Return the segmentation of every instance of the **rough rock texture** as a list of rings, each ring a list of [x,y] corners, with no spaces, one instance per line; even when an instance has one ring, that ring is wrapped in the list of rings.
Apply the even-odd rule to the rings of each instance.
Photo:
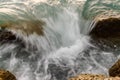
[[[110,77],[109,77],[102,75],[88,74],[81,74],[75,77],[68,79],[71,80],[120,80],[120,60],[119,60],[109,69],[109,73]]]
[[[106,46],[111,48],[115,48],[120,45],[120,18],[115,18],[111,17],[113,18],[108,18],[102,19],[98,20],[100,19],[96,20],[96,24],[89,34],[91,37],[93,41],[92,42],[97,44],[94,45],[97,45],[102,48],[106,48]]]
[[[99,75],[87,74],[81,74],[77,76],[69,79],[70,80],[120,80],[120,78],[118,77],[107,77],[103,75]]]
[[[22,45],[24,45],[24,41],[18,37],[10,31],[9,31],[6,29],[0,29],[0,45],[4,44],[5,43],[12,43]]]
[[[102,80],[106,77],[103,75],[98,75],[86,74],[81,74],[73,78],[68,79],[70,80]]]
[[[105,38],[112,38],[110,37],[118,38],[119,37],[120,39],[119,35],[120,35],[119,29],[120,31],[120,19],[118,18],[107,18],[109,19],[104,19],[100,21],[98,21],[96,25],[92,30],[90,33],[90,35],[94,36],[92,37]]]
[[[5,30],[0,30],[0,42],[10,42],[16,40],[15,34],[14,36],[12,33],[12,32]]]
[[[44,36],[43,25],[46,24],[42,21],[36,20],[31,21],[23,20],[19,20],[21,21],[11,22],[10,21],[3,24],[0,24],[0,27],[3,28],[16,31],[18,34],[18,32],[28,36],[28,35],[33,34],[34,34],[34,33],[42,36],[43,34]]]
[[[0,71],[0,80],[17,80],[15,76],[11,73],[9,71],[1,70]]]
[[[120,77],[120,58],[109,70],[109,75],[113,77],[118,76]]]

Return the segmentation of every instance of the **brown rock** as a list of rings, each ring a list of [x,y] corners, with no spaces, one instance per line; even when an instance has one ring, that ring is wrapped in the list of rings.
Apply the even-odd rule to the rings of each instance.
[[[40,36],[44,35],[43,26],[45,23],[43,21],[35,20],[31,21],[23,20],[18,20],[20,21],[13,22],[9,21],[5,23],[1,24],[0,25],[1,28],[3,28],[11,30],[15,30],[17,32],[21,32],[23,34],[28,36],[28,35],[36,33],[38,35],[42,35]]]
[[[102,38],[106,39],[107,38],[114,38],[112,37],[116,38],[119,37],[120,38],[119,36],[120,34],[119,30],[120,32],[120,26],[119,28],[120,24],[120,18],[108,18],[106,19],[98,20],[96,23],[96,24],[89,34],[94,37]]]
[[[77,76],[69,79],[70,80],[105,80],[103,79],[107,76],[102,75],[99,75],[87,74],[81,74]]]
[[[110,78],[106,78],[103,80],[120,80],[120,77],[111,77]]]
[[[77,76],[69,79],[70,80],[120,80],[120,77],[107,77],[104,75],[98,74],[100,75],[90,74],[81,74]]]
[[[91,36],[92,40],[91,42],[97,46],[104,49],[105,48],[106,48],[106,46],[111,48],[112,49],[113,49],[120,46],[120,18],[112,17],[108,17],[110,18],[105,18],[104,20],[104,18],[99,20],[99,17],[95,22],[96,24],[95,25],[92,29],[89,34]],[[105,44],[105,47],[104,46]]]
[[[11,73],[9,71],[1,70],[0,71],[0,80],[17,80],[15,76]]]
[[[109,75],[113,77],[118,76],[120,77],[120,60],[118,60],[109,70]]]

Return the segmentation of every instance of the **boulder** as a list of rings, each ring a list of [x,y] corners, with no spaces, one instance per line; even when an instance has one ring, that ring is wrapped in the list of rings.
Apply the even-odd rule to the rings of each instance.
[[[94,27],[93,25],[93,27],[89,34],[91,37],[91,42],[100,47],[100,48],[104,48],[103,49],[107,47],[109,51],[111,47],[111,49],[113,49],[120,46],[120,18],[112,17],[108,17],[110,18],[101,18],[103,19],[100,18],[96,19],[95,22],[96,23]]]
[[[13,33],[13,32],[6,29],[0,29],[0,45],[6,43],[12,43],[22,45],[24,46],[24,41],[19,37],[18,37],[14,34]]]
[[[22,33],[24,35],[30,36],[28,35],[33,34],[35,33],[35,34],[43,36],[44,35],[43,26],[44,24],[45,26],[45,22],[38,20],[32,20],[34,21],[30,20],[32,21],[22,20],[18,20],[20,21],[12,22],[10,21],[0,24],[0,28],[2,28],[14,31],[17,33],[21,34]]]
[[[98,75],[88,74],[81,74],[77,76],[69,79],[70,80],[102,80],[107,76],[102,75]]]
[[[0,70],[0,80],[17,80],[15,76],[11,73],[8,71],[4,70]]]
[[[109,75],[113,77],[118,76],[120,77],[120,58],[109,70]]]
[[[103,80],[120,80],[120,77],[108,77],[110,78],[106,78]]]
[[[107,77],[104,75],[98,74],[100,75],[90,74],[81,74],[77,76],[69,79],[70,80],[120,80],[120,77]]]
[[[119,30],[120,32],[120,19],[118,18],[107,18],[109,19],[104,19],[99,21],[98,20],[96,24],[89,34],[93,37],[95,37],[107,39],[108,37],[108,39],[111,38],[120,38],[119,36],[120,34]]]
[[[6,30],[0,30],[0,42],[8,42],[15,41],[16,40],[16,36],[11,32]]]

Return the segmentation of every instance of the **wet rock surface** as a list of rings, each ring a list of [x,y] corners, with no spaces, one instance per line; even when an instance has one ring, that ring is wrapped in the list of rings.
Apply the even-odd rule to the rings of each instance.
[[[107,76],[99,74],[81,74],[74,77],[69,78],[68,80],[120,80],[120,58],[109,70],[109,76]]]
[[[115,50],[117,46],[118,48],[120,44],[120,19],[118,18],[116,18],[112,17],[114,18],[110,18],[99,20],[99,18],[96,24],[89,34],[90,35],[92,39],[91,40],[92,43],[101,48],[104,49],[111,50],[109,49]]]
[[[11,73],[8,71],[4,70],[0,70],[0,80],[17,80],[15,76]]]
[[[0,42],[5,43],[6,42],[10,42],[16,40],[16,36],[12,34],[12,32],[5,30],[0,30]]]
[[[97,74],[81,74],[77,76],[71,78],[68,80],[120,80],[120,58],[109,70],[109,77],[104,75],[99,74],[95,75]]]
[[[86,74],[81,74],[75,77],[70,79],[71,80],[79,79],[82,80],[89,80],[87,79],[92,80],[98,80],[98,79],[102,80],[106,77],[103,75],[98,75]]]
[[[7,29],[3,28],[1,28],[0,31],[0,45],[8,43],[12,44],[10,43],[22,45],[24,48],[25,44],[24,46],[24,41],[18,37],[14,34],[13,33],[12,31],[8,31]]]
[[[109,75],[113,77],[118,76],[120,77],[120,58],[109,70]]]
[[[40,20],[32,20],[34,21],[28,20],[18,20],[20,21],[13,22],[9,21],[2,24],[0,24],[1,28],[9,29],[10,30],[14,30],[20,32],[24,35],[29,36],[31,34],[35,33],[35,34],[43,36],[44,34],[43,29],[43,25],[45,25],[45,22],[44,22]]]
[[[81,74],[77,76],[69,79],[70,80],[120,80],[120,77],[107,77],[104,75],[98,74],[100,75],[90,74]]]
[[[107,39],[112,38],[114,37],[115,38],[120,38],[119,36],[120,34],[119,30],[120,32],[120,26],[119,28],[120,24],[120,19],[118,18],[107,18],[109,19],[104,19],[100,21],[97,22],[97,23],[90,33],[90,35],[94,36],[92,37],[105,38],[109,38]]]

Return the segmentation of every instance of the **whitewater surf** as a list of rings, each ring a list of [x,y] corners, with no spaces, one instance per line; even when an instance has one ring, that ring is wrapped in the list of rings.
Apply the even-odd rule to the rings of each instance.
[[[91,43],[91,38],[89,34],[90,32],[94,27],[96,23],[95,20],[97,16],[104,15],[108,16],[107,15],[109,11],[114,12],[109,14],[119,15],[119,5],[120,1],[116,0],[112,1],[113,0],[73,0],[18,0],[0,0],[0,22],[1,34],[8,33],[13,37],[12,39],[8,37],[7,38],[1,37],[2,38],[0,44],[0,69],[5,69],[10,71],[15,75],[18,80],[66,80],[71,76],[82,73],[101,73],[107,75],[108,68],[119,58],[119,54],[115,55],[114,52],[110,51],[104,51],[100,49],[96,46]],[[9,39],[5,42],[4,39]]]

